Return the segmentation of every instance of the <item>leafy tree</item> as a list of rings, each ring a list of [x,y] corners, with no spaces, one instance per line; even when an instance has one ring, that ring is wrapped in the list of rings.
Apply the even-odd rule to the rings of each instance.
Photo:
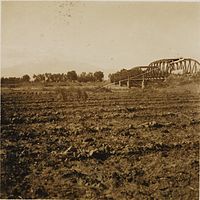
[[[34,73],[33,78],[35,82],[45,82],[45,75],[44,74],[40,74],[36,75]]]
[[[82,72],[78,77],[78,81],[81,82],[86,82],[87,81],[86,78],[87,80],[86,76],[87,76],[86,72]]]
[[[72,70],[74,71],[71,71],[67,72],[67,78],[72,81],[78,80],[77,79],[78,77],[76,71]]]
[[[88,82],[94,82],[95,80],[94,76],[92,72],[89,72],[86,76],[87,83]]]
[[[22,82],[30,82],[30,76],[26,74],[26,76],[25,74],[22,78]]]
[[[52,74],[50,73],[45,73],[45,82],[52,82]]]
[[[103,80],[104,76],[103,72],[99,71],[98,71],[94,73],[94,76],[96,80],[101,82]]]
[[[87,72],[83,72],[79,75],[78,80],[80,82],[94,82],[95,80],[94,74],[92,72],[86,73]]]
[[[108,77],[109,78],[111,83],[115,82],[114,81],[114,74],[109,74]]]

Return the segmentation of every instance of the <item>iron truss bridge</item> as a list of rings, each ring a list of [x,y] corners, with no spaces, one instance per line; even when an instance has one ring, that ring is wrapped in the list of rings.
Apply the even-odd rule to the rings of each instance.
[[[155,61],[149,64],[148,69],[147,67],[147,72],[151,73],[151,71],[153,76],[154,76],[154,72],[159,74],[161,76],[165,75],[166,76],[167,76],[177,70],[181,70],[183,74],[195,74],[200,71],[200,63],[197,61],[193,59],[189,58],[178,58],[174,59],[163,59]],[[156,77],[156,74],[155,75]]]
[[[189,58],[174,58],[170,59],[163,59],[157,60],[153,62],[146,66],[142,66],[134,67],[133,69],[138,69],[142,72],[136,75],[130,76],[127,75],[127,78],[119,80],[117,80],[113,83],[110,84],[119,84],[119,86],[121,86],[125,85],[129,87],[130,87],[132,83],[136,82],[143,81],[142,83],[149,80],[153,81],[164,80],[171,74],[175,73],[182,74],[189,74],[194,75],[200,72],[200,63],[196,60]]]
[[[142,73],[138,76],[144,76],[145,79],[164,79],[171,74],[176,72],[177,71],[182,74],[195,74],[200,71],[200,63],[197,61],[193,59],[189,58],[177,58],[173,59],[163,59],[152,62],[147,66],[144,66],[136,67],[142,69],[143,73]],[[130,79],[134,79],[134,77],[130,77]]]

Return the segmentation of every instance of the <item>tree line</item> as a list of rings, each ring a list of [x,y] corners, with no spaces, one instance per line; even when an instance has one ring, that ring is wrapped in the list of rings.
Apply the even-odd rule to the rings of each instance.
[[[51,83],[56,82],[54,83],[65,82],[76,82],[74,81],[83,82],[102,82],[104,77],[104,73],[101,71],[96,71],[95,73],[89,72],[88,73],[84,72],[78,75],[76,72],[77,71],[71,70],[73,71],[69,71],[65,74],[66,73],[50,73],[38,74],[34,74],[32,78],[33,78],[33,82],[42,83]],[[2,77],[1,79],[1,83],[4,84],[12,84],[29,82],[31,81],[31,77],[27,74],[19,78],[17,77],[12,77],[6,78]]]
[[[15,84],[19,83],[30,82],[30,76],[29,75],[25,75],[21,77],[10,77],[6,78],[2,77],[1,80],[1,84]]]
[[[129,70],[125,69],[123,69],[119,71],[115,72],[117,73],[109,74],[108,78],[109,77],[111,83],[113,83],[121,80],[128,79],[128,77],[133,77],[141,74],[144,72],[140,69],[142,68],[133,68]]]

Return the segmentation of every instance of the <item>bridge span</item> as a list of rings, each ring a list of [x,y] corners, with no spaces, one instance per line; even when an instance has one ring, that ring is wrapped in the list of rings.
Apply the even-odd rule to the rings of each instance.
[[[162,59],[151,62],[149,65],[145,66],[141,66],[135,67],[130,70],[120,70],[122,71],[115,74],[113,74],[115,80],[111,83],[117,85],[121,86],[126,85],[127,87],[131,87],[135,83],[137,84],[142,81],[142,85],[144,85],[144,82],[152,81],[156,82],[157,81],[162,81],[166,79],[169,75],[177,72],[177,71],[182,74],[187,74],[194,75],[200,72],[200,64],[197,60],[189,58],[174,58],[170,59]],[[138,73],[133,73],[136,72]]]

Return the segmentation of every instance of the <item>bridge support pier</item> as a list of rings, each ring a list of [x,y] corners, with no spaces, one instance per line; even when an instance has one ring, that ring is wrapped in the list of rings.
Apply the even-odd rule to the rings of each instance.
[[[127,87],[130,88],[130,78],[128,77],[127,83]]]
[[[144,81],[144,77],[143,75],[142,85],[141,86],[143,90],[145,87]]]

